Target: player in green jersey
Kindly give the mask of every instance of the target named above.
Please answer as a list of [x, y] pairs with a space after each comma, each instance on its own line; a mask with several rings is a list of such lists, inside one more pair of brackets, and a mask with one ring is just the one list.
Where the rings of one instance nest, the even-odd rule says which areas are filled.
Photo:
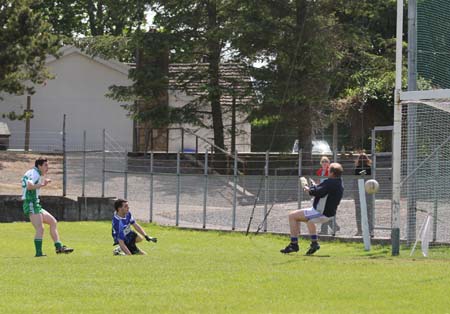
[[39, 197], [40, 188], [47, 186], [52, 181], [48, 178], [42, 179], [48, 172], [48, 163], [47, 159], [41, 157], [35, 161], [35, 167], [34, 167], [26, 172], [22, 179], [22, 186], [23, 192], [22, 196], [24, 213], [30, 220], [36, 231], [34, 241], [36, 252], [36, 257], [46, 256], [42, 251], [42, 242], [44, 231], [44, 223], [50, 225], [50, 234], [53, 240], [57, 254], [73, 252], [73, 249], [67, 247], [61, 243], [57, 228], [57, 221], [51, 214], [41, 207]]

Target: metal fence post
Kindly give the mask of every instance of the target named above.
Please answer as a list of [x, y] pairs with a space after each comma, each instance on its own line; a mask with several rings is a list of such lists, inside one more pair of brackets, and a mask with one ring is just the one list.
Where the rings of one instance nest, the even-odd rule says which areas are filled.
[[[371, 142], [371, 154], [372, 160], [371, 177], [372, 179], [376, 179], [376, 154], [377, 156], [376, 149], [376, 130], [374, 127], [371, 132], [372, 139]], [[376, 194], [372, 194], [372, 195], [368, 197], [371, 197], [372, 204], [371, 208], [368, 208], [368, 211], [370, 211], [371, 215], [369, 215], [369, 220], [370, 218], [369, 224], [372, 228], [371, 232], [373, 232], [373, 227], [375, 226], [376, 218]]]
[[237, 151], [235, 151], [234, 156], [234, 162], [233, 181], [233, 194], [232, 213], [232, 230], [235, 230], [236, 222], [236, 215], [237, 195]]
[[198, 140], [198, 136], [195, 136], [195, 153], [198, 154], [199, 143]]
[[[278, 171], [279, 169], [277, 168], [275, 168], [274, 171], [273, 189], [273, 201], [274, 203], [278, 201]], [[282, 169], [279, 170], [283, 171], [282, 170]]]
[[268, 221], [267, 213], [268, 204], [269, 192], [269, 151], [266, 151], [265, 164], [265, 179], [264, 177], [265, 184], [265, 193], [264, 206], [264, 210], [263, 217], [264, 217], [267, 217], [267, 218], [264, 221], [264, 232], [267, 232], [267, 219]]
[[124, 168], [124, 197], [125, 201], [127, 199], [128, 181], [128, 150], [125, 150], [124, 163], [125, 161]]
[[170, 137], [170, 130], [168, 127], [166, 130], [166, 152], [168, 155], [169, 151]]
[[304, 192], [301, 183], [300, 179], [302, 175], [302, 149], [299, 149], [298, 152], [298, 193], [298, 209], [302, 209], [303, 194]]
[[63, 160], [63, 196], [66, 196], [67, 192], [67, 160], [66, 141], [66, 114], [64, 114], [63, 117], [63, 121], [62, 140]]
[[85, 191], [86, 175], [86, 130], [84, 130], [83, 133], [83, 167], [82, 184], [82, 197], [86, 196], [85, 195]]
[[204, 188], [203, 207], [203, 228], [206, 228], [206, 219], [207, 203], [208, 183], [208, 149], [205, 150], [204, 163]]
[[151, 151], [150, 158], [150, 204], [149, 221], [152, 222], [153, 220], [153, 178], [153, 169], [154, 159], [154, 155], [153, 151]]
[[101, 194], [102, 198], [104, 197], [105, 193], [105, 177], [106, 159], [106, 133], [104, 128], [102, 131], [102, 188], [101, 186], [102, 191]]
[[[433, 197], [434, 201], [433, 210], [433, 216], [432, 214], [433, 220], [433, 238], [432, 236], [433, 241], [436, 241], [437, 235], [437, 228], [438, 216], [437, 218], [438, 212], [438, 202], [437, 187], [433, 188]], [[439, 155], [437, 154], [435, 155], [435, 159], [434, 176], [435, 180], [438, 180], [439, 176], [440, 164]], [[434, 185], [436, 185], [436, 181], [434, 181]]]
[[177, 182], [176, 187], [177, 185], [176, 202], [176, 226], [179, 226], [179, 212], [180, 194], [180, 152], [177, 152], [177, 159], [176, 174]]
[[181, 152], [184, 153], [184, 134], [185, 136], [184, 130], [185, 129], [181, 128]]

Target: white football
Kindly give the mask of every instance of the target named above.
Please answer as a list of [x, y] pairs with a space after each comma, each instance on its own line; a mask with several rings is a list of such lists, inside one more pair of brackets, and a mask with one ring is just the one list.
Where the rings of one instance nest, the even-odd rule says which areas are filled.
[[374, 194], [378, 192], [379, 188], [379, 184], [376, 180], [372, 179], [365, 181], [365, 191], [369, 194]]

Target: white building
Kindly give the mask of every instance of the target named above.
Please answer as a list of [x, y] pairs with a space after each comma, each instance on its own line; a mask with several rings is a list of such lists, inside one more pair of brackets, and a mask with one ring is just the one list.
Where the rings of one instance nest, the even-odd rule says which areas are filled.
[[[69, 150], [78, 150], [82, 148], [84, 129], [87, 133], [87, 143], [88, 149], [98, 149], [102, 147], [102, 130], [105, 129], [109, 139], [115, 142], [121, 148], [131, 151], [133, 146], [133, 122], [127, 115], [127, 111], [117, 102], [105, 96], [108, 92], [108, 88], [113, 85], [132, 85], [128, 77], [129, 66], [119, 62], [90, 56], [73, 47], [68, 46], [61, 49], [62, 56], [58, 58], [48, 57], [47, 65], [51, 73], [55, 75], [54, 80], [48, 80], [45, 85], [36, 87], [36, 93], [31, 96], [31, 108], [33, 112], [33, 117], [30, 121], [30, 149], [37, 151], [49, 151], [62, 150], [62, 140], [63, 116], [66, 115], [66, 145]], [[0, 117], [0, 121], [7, 123], [11, 132], [10, 143], [10, 149], [23, 149], [25, 140], [25, 121], [13, 121]], [[26, 109], [27, 101], [27, 96], [2, 95], [3, 100], [0, 100], [0, 113], [7, 113], [13, 111], [21, 114]], [[246, 115], [238, 114], [238, 122], [237, 127], [240, 134], [237, 139], [237, 150], [242, 151], [250, 151], [250, 125], [246, 120]], [[169, 92], [169, 106], [182, 106], [196, 97], [172, 88]], [[180, 131], [174, 130], [169, 130], [169, 151], [178, 151], [181, 147]], [[183, 145], [186, 150], [194, 150], [196, 143], [194, 136], [185, 135]], [[211, 139], [213, 132], [209, 129], [192, 129], [204, 139]], [[199, 150], [203, 150], [207, 144], [197, 141]], [[224, 124], [229, 125], [229, 115], [224, 113]], [[169, 129], [178, 127], [189, 128], [188, 124], [180, 126], [170, 126]], [[170, 65], [176, 69], [180, 69], [180, 65]]]

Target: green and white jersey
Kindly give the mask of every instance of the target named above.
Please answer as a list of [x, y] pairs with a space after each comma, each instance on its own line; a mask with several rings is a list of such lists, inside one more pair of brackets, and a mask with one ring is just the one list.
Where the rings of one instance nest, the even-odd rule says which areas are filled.
[[22, 179], [22, 200], [23, 200], [27, 201], [24, 203], [39, 203], [39, 189], [33, 190], [27, 190], [27, 182], [30, 182], [35, 185], [36, 184], [40, 183], [41, 179], [41, 174], [38, 168], [34, 167], [33, 168], [27, 171], [24, 175]]

